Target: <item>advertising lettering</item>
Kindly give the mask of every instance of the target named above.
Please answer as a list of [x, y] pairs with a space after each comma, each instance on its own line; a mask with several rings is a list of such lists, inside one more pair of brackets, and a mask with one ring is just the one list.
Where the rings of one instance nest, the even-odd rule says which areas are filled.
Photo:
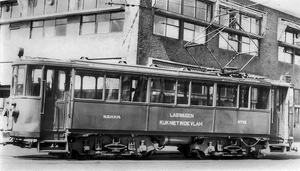
[[[187, 121], [167, 120], [160, 120], [159, 123], [159, 125], [170, 126], [183, 126], [196, 127], [203, 126], [203, 122]], [[170, 113], [169, 116], [171, 118], [184, 118], [193, 119], [195, 118], [195, 114], [189, 113]]]
[[162, 125], [169, 125], [178, 126], [176, 125], [181, 126], [203, 126], [203, 122], [199, 122], [187, 121], [174, 121], [160, 120], [159, 124]]
[[119, 115], [103, 115], [103, 119], [121, 119], [121, 116]]

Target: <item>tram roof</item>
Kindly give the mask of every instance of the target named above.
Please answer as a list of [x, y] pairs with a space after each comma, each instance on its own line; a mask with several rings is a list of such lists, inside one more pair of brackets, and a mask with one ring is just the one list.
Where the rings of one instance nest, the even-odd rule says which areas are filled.
[[178, 78], [195, 80], [200, 79], [207, 81], [214, 81], [228, 83], [238, 83], [255, 85], [274, 86], [279, 86], [290, 87], [293, 85], [290, 83], [284, 82], [277, 80], [271, 80], [261, 76], [253, 75], [249, 74], [245, 77], [240, 77], [224, 76], [219, 74], [215, 71], [209, 71], [205, 72], [197, 70], [185, 70], [182, 68], [165, 68], [153, 67], [142, 65], [115, 64], [101, 62], [97, 62], [85, 60], [69, 59], [68, 60], [64, 59], [45, 58], [39, 57], [23, 57], [13, 62], [13, 65], [27, 64], [38, 65], [45, 65], [55, 67], [73, 68], [82, 70], [97, 71], [108, 71], [111, 73], [132, 74], [150, 76], [162, 76], [168, 78]]

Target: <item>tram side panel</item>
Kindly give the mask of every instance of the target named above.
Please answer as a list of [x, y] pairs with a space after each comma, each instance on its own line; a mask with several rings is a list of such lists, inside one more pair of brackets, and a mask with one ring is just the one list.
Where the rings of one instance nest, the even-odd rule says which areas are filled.
[[270, 113], [268, 112], [251, 111], [231, 110], [221, 109], [223, 110], [217, 109], [219, 110], [216, 110], [215, 133], [241, 134], [250, 135], [261, 135], [268, 136], [270, 133]]
[[12, 137], [29, 138], [39, 138], [40, 136], [40, 125], [41, 119], [40, 110], [40, 103], [41, 103], [39, 99], [26, 99], [28, 98], [20, 99], [22, 98], [18, 99], [15, 98], [15, 99], [11, 101], [9, 108], [8, 124], [7, 126], [8, 130], [12, 130], [12, 132], [10, 132]]
[[72, 125], [71, 129], [92, 130], [101, 130], [120, 131], [124, 131], [128, 130], [135, 131], [146, 131], [147, 108], [146, 106], [138, 105], [127, 105], [115, 104], [103, 103], [75, 101], [74, 104], [74, 112]]

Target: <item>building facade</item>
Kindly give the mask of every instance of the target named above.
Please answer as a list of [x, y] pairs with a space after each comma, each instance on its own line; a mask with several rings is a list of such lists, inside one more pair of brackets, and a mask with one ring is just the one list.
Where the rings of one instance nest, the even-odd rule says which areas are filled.
[[285, 13], [247, 0], [0, 0], [0, 46], [0, 94], [1, 98], [7, 97], [11, 80], [11, 71], [10, 62], [17, 59], [20, 49], [24, 50], [24, 56], [28, 56], [67, 59], [79, 59], [83, 57], [95, 60], [112, 62], [125, 61], [130, 64], [146, 65], [155, 62], [165, 65], [182, 66], [199, 66], [219, 69], [234, 68], [243, 72], [259, 75], [272, 79], [290, 79], [295, 86], [294, 96], [296, 122], [300, 114], [300, 18]]

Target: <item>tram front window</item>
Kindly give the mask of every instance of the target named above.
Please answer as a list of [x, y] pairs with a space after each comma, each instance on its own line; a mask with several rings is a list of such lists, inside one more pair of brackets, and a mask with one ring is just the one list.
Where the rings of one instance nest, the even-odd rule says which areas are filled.
[[30, 96], [39, 96], [40, 94], [41, 85], [42, 69], [41, 67], [30, 67], [28, 70], [27, 83], [25, 95]]
[[16, 96], [22, 96], [23, 94], [25, 79], [25, 66], [19, 66], [14, 69], [13, 86], [13, 94]]

